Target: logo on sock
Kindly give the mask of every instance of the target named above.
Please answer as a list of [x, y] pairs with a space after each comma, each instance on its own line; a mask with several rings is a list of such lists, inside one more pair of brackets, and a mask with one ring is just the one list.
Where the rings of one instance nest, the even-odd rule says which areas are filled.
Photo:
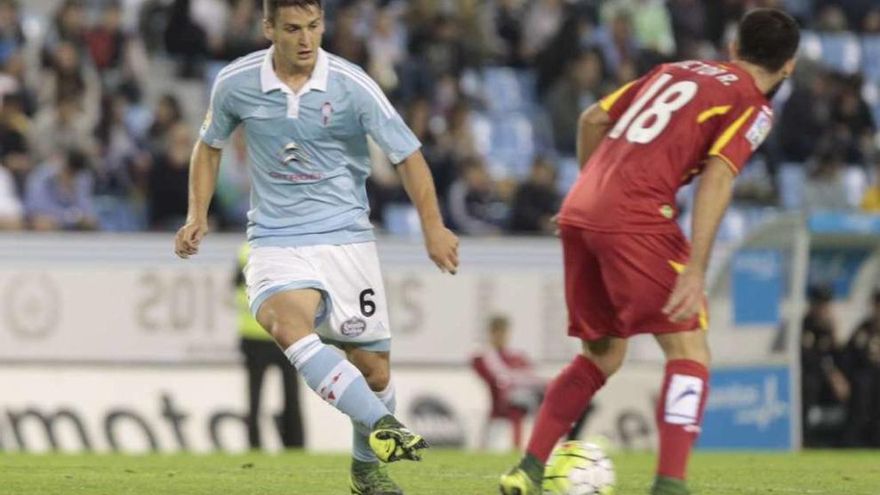
[[703, 388], [703, 381], [697, 377], [686, 375], [675, 374], [671, 377], [665, 400], [664, 418], [666, 423], [680, 425], [697, 425], [699, 407]]

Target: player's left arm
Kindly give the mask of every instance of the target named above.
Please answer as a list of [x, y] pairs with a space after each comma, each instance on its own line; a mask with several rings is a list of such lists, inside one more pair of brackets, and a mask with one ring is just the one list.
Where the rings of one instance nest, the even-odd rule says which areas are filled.
[[673, 322], [685, 321], [697, 315], [701, 309], [705, 295], [705, 277], [712, 248], [718, 227], [730, 202], [735, 178], [745, 166], [749, 158], [762, 143], [772, 127], [772, 111], [766, 106], [745, 102], [737, 105], [735, 111], [727, 112], [717, 128], [716, 137], [707, 154], [706, 164], [697, 189], [693, 214], [692, 235], [692, 251], [690, 260], [678, 278], [675, 288], [663, 310]]
[[419, 214], [427, 251], [430, 258], [442, 271], [455, 274], [458, 268], [458, 238], [445, 227], [439, 208], [434, 182], [427, 164], [420, 150], [421, 144], [394, 108], [377, 84], [363, 72], [357, 84], [352, 84], [349, 88], [360, 122], [364, 130], [374, 141], [397, 167], [403, 186]]
[[397, 167], [403, 186], [418, 212], [429, 256], [442, 271], [455, 274], [458, 268], [458, 238], [444, 224], [439, 208], [435, 186], [430, 170], [421, 151], [416, 151], [406, 158]]
[[713, 156], [708, 159], [700, 179], [696, 194], [692, 220], [692, 250], [690, 260], [678, 277], [675, 287], [662, 311], [674, 322], [686, 321], [697, 316], [702, 308], [705, 292], [705, 277], [713, 244], [718, 228], [731, 199], [735, 175], [728, 163], [721, 158]]

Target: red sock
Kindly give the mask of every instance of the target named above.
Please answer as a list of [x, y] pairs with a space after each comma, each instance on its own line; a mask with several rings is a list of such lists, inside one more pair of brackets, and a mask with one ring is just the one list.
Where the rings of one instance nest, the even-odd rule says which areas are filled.
[[543, 463], [546, 462], [557, 441], [571, 429], [573, 424], [585, 411], [593, 395], [604, 385], [606, 378], [603, 372], [591, 361], [582, 355], [578, 355], [548, 386], [533, 429], [527, 451]]
[[670, 477], [682, 480], [686, 479], [686, 467], [692, 446], [699, 434], [705, 405], [709, 390], [708, 385], [708, 369], [694, 360], [672, 360], [667, 363], [661, 396], [658, 402], [656, 419], [658, 427], [660, 446], [657, 472], [658, 476]]

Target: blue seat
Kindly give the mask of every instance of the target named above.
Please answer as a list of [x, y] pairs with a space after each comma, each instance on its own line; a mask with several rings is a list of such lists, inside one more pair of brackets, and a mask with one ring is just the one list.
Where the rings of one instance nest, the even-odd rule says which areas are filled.
[[857, 36], [851, 33], [832, 33], [804, 31], [802, 36], [801, 53], [807, 58], [820, 63], [826, 67], [835, 71], [847, 74], [854, 74], [860, 71], [862, 67], [862, 44]]
[[524, 71], [520, 71], [507, 67], [488, 67], [483, 70], [483, 91], [488, 110], [492, 113], [515, 111], [522, 111], [534, 105], [534, 77]]
[[876, 83], [880, 83], [880, 57], [880, 35], [864, 35], [861, 40], [862, 60], [862, 71], [866, 78]]
[[806, 179], [805, 164], [790, 162], [781, 165], [778, 172], [778, 179], [780, 199], [781, 206], [785, 209], [794, 210], [803, 208], [803, 201]]
[[535, 153], [534, 128], [529, 118], [521, 113], [509, 113], [494, 116], [490, 119], [491, 125], [491, 133], [489, 155], [490, 172], [497, 178], [522, 178], [527, 175]]

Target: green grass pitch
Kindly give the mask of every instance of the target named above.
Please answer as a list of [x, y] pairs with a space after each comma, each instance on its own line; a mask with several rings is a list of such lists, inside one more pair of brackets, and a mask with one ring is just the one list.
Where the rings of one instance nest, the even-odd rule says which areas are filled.
[[[348, 459], [342, 455], [312, 455], [299, 452], [281, 454], [207, 455], [159, 455], [137, 456], [107, 455], [29, 455], [0, 453], [0, 495], [105, 495], [128, 494], [233, 495], [242, 494], [265, 495], [346, 495]], [[880, 452], [841, 452], [820, 451], [795, 454], [735, 453], [697, 453], [691, 465], [691, 486], [698, 495], [749, 495], [753, 494], [794, 495], [880, 495]], [[515, 461], [515, 456], [429, 450], [423, 463], [399, 463], [391, 466], [391, 472], [409, 495], [446, 495], [497, 494], [496, 481], [499, 474]], [[650, 454], [618, 454], [613, 456], [618, 478], [617, 495], [644, 494], [651, 478], [654, 459]]]

